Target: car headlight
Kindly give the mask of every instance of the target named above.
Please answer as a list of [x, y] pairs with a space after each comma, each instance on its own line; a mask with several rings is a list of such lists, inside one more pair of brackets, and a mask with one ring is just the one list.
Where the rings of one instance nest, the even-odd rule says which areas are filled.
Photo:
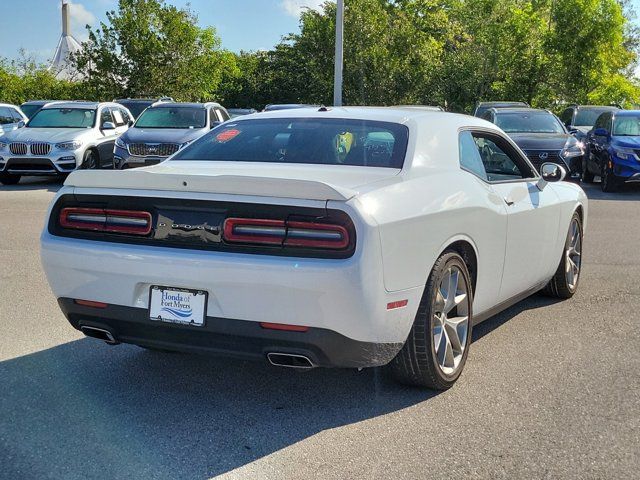
[[115, 142], [115, 146], [120, 148], [125, 149], [127, 148], [126, 144], [121, 138], [117, 138]]
[[62, 142], [55, 145], [56, 148], [62, 150], [75, 150], [81, 147], [83, 143], [81, 142], [83, 141], [75, 140], [74, 141]]
[[561, 155], [564, 158], [571, 158], [584, 155], [584, 148], [582, 142], [577, 142], [577, 143], [569, 147], [562, 150]]
[[633, 160], [638, 158], [635, 151], [634, 150], [630, 148], [619, 147], [615, 147], [614, 146], [613, 151], [614, 156], [623, 160]]

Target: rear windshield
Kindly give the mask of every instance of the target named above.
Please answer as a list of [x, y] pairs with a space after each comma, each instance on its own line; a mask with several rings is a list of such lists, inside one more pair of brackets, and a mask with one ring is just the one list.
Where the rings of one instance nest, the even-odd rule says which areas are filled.
[[318, 164], [402, 168], [408, 142], [408, 128], [400, 124], [384, 122], [345, 119], [290, 118], [288, 119], [254, 119], [234, 122], [230, 121], [216, 128], [176, 154], [172, 160], [194, 160]]
[[132, 102], [120, 101], [119, 104], [122, 105], [130, 111], [132, 115], [136, 118], [148, 107], [154, 103], [153, 101], [145, 102]]
[[27, 125], [30, 128], [90, 128], [94, 126], [95, 122], [96, 110], [92, 109], [66, 108], [47, 108], [39, 111], [31, 118]]
[[611, 108], [582, 108], [578, 110], [574, 124], [576, 126], [594, 126], [597, 119], [602, 113], [616, 110]]
[[135, 123], [135, 127], [140, 128], [173, 128], [177, 129], [200, 128], [204, 128], [206, 121], [206, 110], [202, 108], [176, 107], [158, 107], [154, 108], [149, 108], [142, 113]]

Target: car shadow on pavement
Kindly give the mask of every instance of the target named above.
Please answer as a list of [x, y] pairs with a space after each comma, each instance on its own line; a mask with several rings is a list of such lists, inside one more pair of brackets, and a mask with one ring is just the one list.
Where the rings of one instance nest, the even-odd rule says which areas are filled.
[[0, 192], [5, 191], [32, 191], [39, 190], [52, 192], [56, 192], [63, 186], [63, 179], [56, 177], [30, 177], [21, 179], [20, 183], [13, 185], [0, 185]]
[[319, 369], [301, 373], [261, 363], [190, 355], [152, 352], [128, 345], [111, 347], [92, 339], [85, 338], [32, 354], [0, 362], [0, 478], [209, 478], [235, 469], [328, 429], [362, 421], [406, 408], [432, 398], [438, 392], [402, 387], [386, 379], [380, 369], [351, 370]]
[[516, 316], [525, 311], [539, 308], [543, 308], [563, 301], [562, 299], [546, 296], [540, 293], [537, 293], [519, 302], [507, 309], [491, 317], [485, 321], [473, 327], [472, 338], [472, 342], [476, 342], [486, 335], [492, 332], [509, 321]]
[[626, 201], [640, 201], [640, 183], [633, 183], [622, 185], [618, 191], [609, 193], [601, 191], [600, 182], [590, 184], [580, 183], [581, 188], [584, 190], [590, 200], [603, 200]]

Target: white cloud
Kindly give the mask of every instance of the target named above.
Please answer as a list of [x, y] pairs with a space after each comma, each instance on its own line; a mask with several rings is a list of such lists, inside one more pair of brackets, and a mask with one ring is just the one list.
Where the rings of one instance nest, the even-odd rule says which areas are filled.
[[68, 0], [71, 32], [76, 37], [81, 40], [86, 40], [87, 36], [85, 25], [93, 25], [97, 20], [96, 16], [91, 12], [82, 4], [73, 2]]
[[299, 17], [301, 13], [305, 8], [309, 8], [315, 10], [320, 10], [322, 5], [327, 0], [281, 0], [280, 4], [286, 13], [290, 15], [295, 17]]

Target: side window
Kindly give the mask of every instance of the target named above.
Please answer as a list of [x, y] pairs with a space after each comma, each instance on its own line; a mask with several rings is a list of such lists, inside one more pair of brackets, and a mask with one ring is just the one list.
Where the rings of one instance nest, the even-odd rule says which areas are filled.
[[133, 120], [129, 114], [125, 109], [119, 109], [125, 123], [128, 124]]
[[225, 109], [220, 108], [216, 108], [217, 112], [218, 110], [218, 115], [220, 118], [222, 122], [224, 122], [230, 119], [230, 118]]
[[494, 123], [493, 120], [492, 116], [492, 112], [488, 111], [484, 113], [481, 118], [490, 122]]
[[573, 109], [569, 108], [568, 108], [563, 111], [563, 112], [560, 117], [561, 120], [563, 124], [567, 126], [572, 125], [573, 119]]
[[101, 126], [105, 124], [107, 122], [112, 122], [113, 124], [113, 119], [112, 117], [110, 108], [106, 107], [102, 109], [100, 119], [100, 124]]
[[610, 132], [612, 132], [612, 122], [613, 114], [609, 112], [609, 113], [606, 114], [605, 120], [605, 124], [604, 128], [605, 128]]
[[460, 134], [459, 139], [459, 146], [460, 166], [464, 169], [476, 175], [482, 179], [488, 181], [487, 173], [486, 172], [476, 144], [470, 131], [465, 131]]
[[606, 113], [602, 113], [597, 119], [594, 125], [594, 130], [598, 128], [607, 128], [605, 127], [606, 123], [606, 119], [607, 115]]
[[11, 124], [15, 122], [10, 108], [6, 107], [0, 107], [0, 125]]
[[17, 123], [21, 121], [24, 121], [23, 118], [18, 111], [12, 108], [12, 109], [9, 110], [11, 111], [14, 121], [14, 123]]
[[116, 108], [112, 108], [111, 111], [113, 117], [115, 121], [116, 126], [120, 127], [126, 125], [126, 123], [123, 117], [122, 112], [120, 109]]
[[517, 152], [506, 140], [501, 138], [497, 135], [487, 134], [473, 131], [472, 136], [486, 173], [487, 181], [502, 181], [515, 180], [527, 178], [532, 178], [536, 176], [524, 160], [520, 158]]

